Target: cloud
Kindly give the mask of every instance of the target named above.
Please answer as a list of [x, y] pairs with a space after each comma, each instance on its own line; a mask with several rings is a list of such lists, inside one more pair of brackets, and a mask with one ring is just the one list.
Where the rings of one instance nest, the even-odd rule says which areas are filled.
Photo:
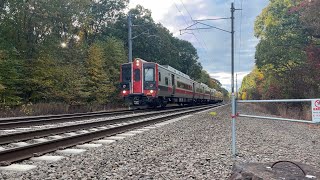
[[162, 1], [156, 0], [130, 0], [130, 4], [129, 6], [130, 8], [134, 8], [135, 6], [139, 4], [143, 6], [144, 8], [149, 9], [152, 11], [152, 15], [154, 20], [157, 22], [158, 22], [163, 19], [166, 13], [168, 13], [168, 9], [173, 5], [172, 0], [160, 0]]
[[[230, 80], [227, 82], [228, 73], [230, 78], [231, 63], [231, 35], [228, 33], [213, 29], [207, 30], [192, 31], [194, 35], [188, 33], [181, 35], [179, 30], [191, 25], [193, 22], [191, 18], [196, 19], [208, 19], [220, 17], [230, 17], [230, 7], [232, 0], [163, 0], [159, 1], [149, 0], [131, 0], [131, 5], [140, 4], [152, 11], [152, 15], [156, 22], [160, 22], [172, 32], [177, 37], [191, 42], [197, 48], [200, 59], [199, 60], [204, 68], [212, 77], [216, 77], [224, 86], [230, 88]], [[256, 17], [268, 3], [268, 0], [248, 0], [243, 2], [242, 9], [242, 17], [241, 15], [241, 11], [235, 11], [235, 71], [239, 73], [239, 83], [245, 75], [242, 74], [248, 74], [254, 66], [254, 61], [255, 47], [259, 41], [254, 36], [254, 22]], [[204, 23], [230, 31], [230, 20], [218, 20], [214, 21], [208, 21]], [[235, 3], [235, 8], [240, 8], [240, 0]], [[241, 34], [241, 44], [240, 41], [240, 32]], [[242, 29], [240, 29], [240, 21]], [[199, 27], [204, 25], [196, 25]]]

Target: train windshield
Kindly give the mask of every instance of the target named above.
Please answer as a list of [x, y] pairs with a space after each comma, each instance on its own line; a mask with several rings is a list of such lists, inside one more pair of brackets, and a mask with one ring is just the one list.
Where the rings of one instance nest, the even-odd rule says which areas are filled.
[[144, 81], [154, 81], [155, 77], [154, 79], [154, 68], [150, 68], [148, 67], [144, 69]]
[[139, 69], [135, 69], [134, 72], [134, 80], [136, 81], [140, 81], [140, 70]]
[[122, 65], [122, 81], [125, 82], [131, 82], [131, 64], [126, 64]]

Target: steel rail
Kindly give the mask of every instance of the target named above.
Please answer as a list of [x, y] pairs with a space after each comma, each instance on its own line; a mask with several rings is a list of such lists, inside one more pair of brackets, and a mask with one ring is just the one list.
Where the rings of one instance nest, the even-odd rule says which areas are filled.
[[[154, 116], [165, 113], [169, 113], [177, 111], [177, 109], [172, 109], [174, 110], [167, 110], [154, 112], [150, 112], [145, 114], [139, 114], [128, 117], [116, 117], [112, 119], [84, 123], [72, 125], [68, 125], [66, 126], [49, 128], [32, 131], [28, 131], [10, 134], [2, 135], [0, 137], [0, 145], [5, 144], [12, 143], [18, 141], [26, 140], [48, 136], [56, 134], [60, 134], [69, 132], [74, 131], [91, 128], [102, 126], [109, 125], [116, 123], [120, 123], [132, 120], [138, 118], [153, 116]], [[200, 107], [187, 107], [189, 108], [184, 108], [178, 109], [178, 111], [182, 111], [190, 109], [198, 108]]]
[[0, 129], [16, 128], [34, 125], [40, 125], [58, 123], [74, 121], [78, 120], [94, 118], [99, 117], [107, 117], [119, 115], [123, 115], [132, 113], [136, 113], [145, 112], [142, 110], [135, 111], [129, 110], [125, 110], [125, 111], [105, 112], [98, 112], [86, 114], [74, 114], [62, 115], [58, 115], [55, 117], [43, 118], [44, 117], [39, 118], [35, 117], [35, 118], [18, 119], [10, 120], [1, 120], [0, 123]]
[[152, 124], [163, 121], [180, 116], [213, 108], [218, 106], [211, 106], [209, 107], [205, 107], [194, 109], [189, 110], [159, 117], [154, 117], [145, 121], [135, 122], [121, 126], [109, 128], [110, 129], [104, 129], [92, 132], [62, 138], [45, 142], [33, 144], [26, 146], [4, 150], [5, 151], [0, 151], [0, 165], [8, 165], [14, 162], [26, 159], [32, 157], [36, 155], [40, 155], [60, 149], [65, 148], [79, 144], [88, 142], [94, 140], [117, 134], [122, 132]]
[[[4, 130], [5, 129], [24, 127], [36, 125], [41, 125], [57, 123], [68, 122], [80, 120], [93, 118], [100, 117], [107, 117], [119, 115], [123, 115], [133, 113], [141, 113], [146, 111], [150, 111], [150, 109], [143, 109], [141, 110], [131, 110], [115, 111], [105, 112], [107, 111], [95, 112], [84, 113], [68, 114], [54, 115], [44, 116], [22, 117], [13, 118], [5, 119], [0, 120], [0, 129]], [[170, 107], [166, 109], [174, 109], [179, 107]]]
[[82, 113], [64, 114], [48, 115], [32, 116], [18, 117], [0, 118], [0, 122], [9, 122], [23, 120], [33, 120], [42, 119], [57, 118], [61, 117], [78, 116], [92, 114], [109, 113], [127, 112], [134, 111], [132, 110], [123, 110], [119, 111], [100, 111], [90, 112]]

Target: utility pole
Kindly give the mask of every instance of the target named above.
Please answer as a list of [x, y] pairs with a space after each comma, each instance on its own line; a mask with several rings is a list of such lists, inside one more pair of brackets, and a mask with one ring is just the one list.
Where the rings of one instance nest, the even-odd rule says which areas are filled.
[[[234, 12], [237, 10], [242, 10], [240, 9], [235, 9], [234, 7], [234, 3], [231, 3], [231, 27], [231, 31], [226, 30], [210, 25], [203, 23], [203, 21], [211, 20], [230, 19], [230, 18], [218, 18], [210, 19], [194, 20], [194, 24], [191, 25], [184, 29], [180, 30], [180, 35], [182, 31], [189, 31], [203, 29], [215, 29], [226, 32], [231, 34], [231, 96], [232, 114], [231, 112], [232, 120], [232, 145], [231, 143], [232, 149], [232, 153], [233, 157], [236, 157], [236, 115], [237, 117], [236, 110], [236, 101], [234, 87], [234, 32], [235, 34], [234, 27]], [[199, 29], [198, 27], [194, 28], [192, 27], [198, 25], [196, 24], [200, 24], [205, 27], [201, 27]]]
[[128, 61], [129, 63], [132, 62], [132, 19], [130, 10], [129, 9], [128, 16], [128, 46], [129, 50], [128, 55]]
[[234, 7], [234, 3], [231, 3], [231, 77], [232, 75], [231, 82], [231, 88], [232, 110], [232, 154], [235, 158], [236, 156], [236, 118], [236, 103], [234, 91], [234, 13], [236, 9]]
[[132, 27], [140, 26], [138, 25], [133, 25], [132, 22], [132, 14], [129, 9], [128, 16], [128, 50], [129, 48], [128, 53], [128, 62], [131, 63], [133, 59], [132, 54], [132, 44], [134, 39], [144, 34], [145, 34], [149, 35], [146, 37], [160, 37], [156, 35], [150, 35], [149, 30], [149, 29], [141, 33], [140, 34], [133, 37], [132, 36]]

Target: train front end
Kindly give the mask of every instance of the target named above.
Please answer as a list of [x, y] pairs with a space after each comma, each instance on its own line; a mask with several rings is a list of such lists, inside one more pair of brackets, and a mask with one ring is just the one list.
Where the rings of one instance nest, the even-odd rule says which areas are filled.
[[157, 103], [158, 84], [157, 79], [158, 71], [158, 67], [156, 63], [147, 62], [141, 59], [134, 59], [133, 63], [126, 63], [121, 65], [121, 74], [120, 78], [121, 94], [124, 99], [131, 105], [136, 106], [155, 106]]

